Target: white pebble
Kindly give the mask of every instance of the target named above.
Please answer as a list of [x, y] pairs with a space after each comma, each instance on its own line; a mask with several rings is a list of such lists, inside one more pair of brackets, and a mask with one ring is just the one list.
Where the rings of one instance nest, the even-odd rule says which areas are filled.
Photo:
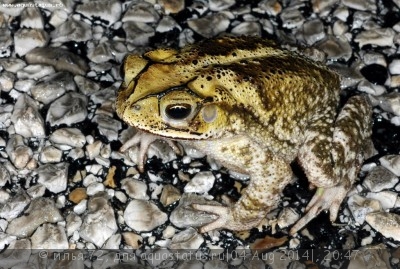
[[36, 47], [42, 47], [46, 45], [49, 39], [47, 32], [43, 30], [39, 29], [35, 29], [21, 28], [14, 35], [15, 48], [15, 52], [20, 56], [24, 55], [31, 50]]
[[37, 169], [38, 177], [38, 182], [44, 185], [50, 192], [57, 193], [61, 192], [65, 190], [67, 186], [68, 174], [68, 169], [69, 163], [59, 163], [57, 164], [45, 164], [41, 166]]
[[19, 134], [27, 138], [31, 137], [35, 137], [42, 138], [45, 136], [44, 121], [39, 111], [37, 103], [31, 98], [28, 95], [24, 94], [20, 96], [15, 104], [13, 113], [11, 117], [11, 120], [14, 124], [15, 129], [17, 134]]
[[379, 28], [377, 29], [365, 30], [363, 31], [355, 37], [354, 41], [358, 43], [360, 47], [362, 47], [369, 44], [383, 47], [386, 46], [391, 46], [393, 45], [393, 41], [395, 34], [394, 30], [390, 28]]
[[41, 226], [37, 228], [37, 229], [31, 238], [32, 246], [33, 249], [68, 249], [69, 245], [68, 246], [68, 241], [65, 232], [64, 227], [54, 224], [46, 223]]
[[85, 136], [82, 133], [79, 129], [75, 128], [60, 128], [62, 129], [58, 129], [51, 134], [49, 140], [54, 143], [58, 147], [63, 150], [68, 149], [72, 148], [70, 147], [82, 148], [86, 142]]
[[389, 70], [392, 75], [399, 75], [400, 73], [400, 59], [394, 59], [394, 61], [393, 59], [389, 65]]
[[101, 247], [118, 229], [115, 218], [114, 211], [106, 197], [99, 195], [91, 197], [88, 203], [88, 212], [84, 217], [82, 225], [79, 231], [80, 235], [83, 239], [93, 243], [98, 247]]
[[147, 187], [146, 183], [143, 182], [132, 178], [126, 178], [121, 181], [121, 187], [127, 194], [130, 198], [145, 200], [148, 200], [149, 198], [147, 194]]
[[137, 232], [150, 231], [159, 226], [165, 223], [168, 219], [167, 214], [161, 211], [156, 205], [149, 201], [139, 200], [134, 200], [129, 203], [124, 212], [124, 217], [126, 224]]
[[392, 238], [397, 241], [400, 241], [400, 215], [398, 215], [393, 213], [383, 212], [376, 212], [372, 213], [369, 213], [366, 218], [366, 220], [371, 226], [373, 228], [378, 231], [384, 236], [390, 238]]
[[48, 122], [53, 126], [63, 124], [70, 125], [74, 123], [80, 122], [86, 119], [87, 115], [87, 107], [88, 101], [86, 96], [75, 92], [69, 92], [64, 95], [55, 101], [51, 104], [47, 113], [46, 120]]
[[215, 180], [215, 178], [211, 171], [207, 171], [205, 172], [200, 172], [195, 175], [191, 180], [192, 181], [188, 182], [184, 189], [185, 192], [206, 193], [213, 187]]
[[87, 195], [92, 196], [96, 194], [97, 193], [104, 191], [105, 189], [104, 185], [101, 183], [95, 182], [97, 183], [93, 183], [88, 186], [86, 191], [87, 193]]
[[399, 177], [400, 175], [400, 155], [387, 155], [382, 157], [378, 160], [381, 162], [381, 165]]

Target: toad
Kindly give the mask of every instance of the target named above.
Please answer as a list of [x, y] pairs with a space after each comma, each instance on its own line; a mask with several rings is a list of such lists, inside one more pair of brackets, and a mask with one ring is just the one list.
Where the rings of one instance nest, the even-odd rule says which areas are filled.
[[250, 176], [250, 183], [243, 191], [239, 200], [231, 205], [212, 205], [194, 204], [193, 209], [217, 216], [216, 220], [201, 227], [201, 232], [222, 228], [233, 230], [246, 230], [258, 225], [268, 212], [278, 206], [284, 187], [294, 179], [290, 164], [296, 160], [304, 171], [310, 184], [318, 189], [306, 209], [306, 214], [291, 228], [290, 233], [295, 233], [323, 210], [329, 210], [332, 223], [336, 219], [340, 205], [357, 177], [371, 133], [371, 105], [365, 96], [352, 96], [339, 111], [340, 78], [338, 74], [323, 65], [298, 54], [283, 49], [271, 41], [256, 37], [221, 37], [205, 40], [178, 50], [166, 48], [152, 50], [142, 55], [129, 54], [122, 65], [123, 79], [117, 98], [116, 107], [118, 116], [130, 125], [142, 131], [122, 149], [140, 141], [140, 158], [139, 169], [143, 171], [143, 164], [148, 146], [156, 139], [161, 138], [177, 149], [173, 141], [189, 145], [210, 156], [227, 168]]

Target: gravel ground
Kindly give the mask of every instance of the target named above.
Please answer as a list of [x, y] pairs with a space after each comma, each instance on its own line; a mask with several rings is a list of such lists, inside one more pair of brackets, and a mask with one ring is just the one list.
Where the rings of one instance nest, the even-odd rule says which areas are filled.
[[[55, 267], [63, 265], [78, 268], [104, 267], [165, 268], [263, 268], [307, 268], [370, 268], [379, 264], [380, 268], [399, 268], [400, 258], [400, 183], [400, 0], [333, 0], [321, 1], [281, 0], [248, 1], [238, 0], [183, 1], [177, 0], [119, 1], [75, 1], [71, 0], [23, 1], [4, 0], [0, 7], [0, 249], [8, 249], [0, 254], [0, 267], [17, 268], [37, 265]], [[309, 54], [323, 61], [343, 75], [342, 100], [357, 94], [367, 94], [374, 106], [373, 141], [375, 149], [364, 163], [359, 180], [344, 201], [337, 221], [331, 225], [327, 214], [322, 213], [295, 236], [288, 236], [288, 226], [299, 217], [313, 194], [299, 168], [293, 165], [298, 181], [285, 189], [284, 197], [278, 208], [269, 214], [267, 224], [243, 233], [235, 233], [225, 230], [202, 234], [184, 224], [190, 222], [196, 227], [202, 220], [181, 209], [187, 204], [207, 198], [218, 199], [224, 194], [236, 200], [241, 194], [237, 191], [248, 182], [233, 175], [210, 159], [195, 151], [187, 149], [185, 156], [178, 156], [164, 143], [156, 142], [150, 148], [144, 173], [139, 173], [136, 166], [138, 148], [134, 147], [122, 154], [118, 148], [136, 132], [116, 117], [114, 104], [116, 92], [121, 82], [119, 68], [124, 56], [129, 52], [140, 54], [150, 49], [162, 46], [181, 47], [187, 44], [226, 33], [236, 35], [257, 35], [276, 40], [288, 47], [311, 47]], [[58, 251], [70, 249], [67, 256]]]

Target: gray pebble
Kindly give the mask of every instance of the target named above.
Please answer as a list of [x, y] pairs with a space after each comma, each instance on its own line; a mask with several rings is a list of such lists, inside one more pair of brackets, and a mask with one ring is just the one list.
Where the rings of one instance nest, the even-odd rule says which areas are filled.
[[31, 93], [33, 98], [38, 101], [44, 104], [48, 104], [61, 96], [67, 91], [75, 91], [76, 86], [73, 80], [73, 76], [68, 72], [57, 72], [59, 73], [52, 74], [38, 81], [35, 85], [31, 87]]
[[390, 238], [392, 238], [397, 241], [400, 241], [400, 215], [394, 214], [396, 213], [380, 212], [376, 212], [372, 213], [369, 213], [366, 218], [366, 220], [370, 226], [379, 232], [384, 236]]
[[[16, 240], [9, 242], [9, 245], [6, 250], [1, 253], [0, 256], [0, 263], [3, 268], [17, 268], [21, 267], [21, 264], [26, 267], [30, 258], [32, 245], [31, 246], [31, 241], [27, 239], [19, 239], [21, 240]], [[1, 248], [4, 249], [4, 247]]]
[[[1, 13], [9, 15], [14, 17], [19, 16], [25, 7], [22, 5], [16, 5], [12, 8], [8, 7], [4, 5], [0, 5], [0, 11]], [[3, 3], [7, 3], [9, 2], [5, 2]]]
[[[380, 102], [378, 101], [379, 95], [385, 94], [384, 93], [386, 92], [386, 88], [380, 85], [377, 85], [370, 82], [366, 80], [362, 80], [357, 86], [357, 90], [358, 90], [361, 92], [365, 92], [372, 95], [371, 96], [370, 99], [372, 103], [376, 102]], [[375, 96], [378, 96], [378, 98], [373, 97]]]
[[280, 2], [276, 0], [263, 0], [258, 3], [258, 8], [263, 11], [272, 16], [277, 16], [282, 10], [282, 6]]
[[10, 175], [7, 169], [1, 164], [0, 165], [0, 187], [3, 187], [5, 184], [10, 183]]
[[29, 89], [30, 89], [35, 85], [36, 81], [33, 79], [20, 79], [16, 81], [14, 85], [14, 88], [10, 90], [10, 97], [11, 95], [14, 99], [18, 99], [22, 94], [23, 93], [29, 93]]
[[122, 127], [121, 122], [107, 115], [101, 114], [97, 114], [92, 120], [92, 122], [97, 123], [100, 134], [105, 136], [106, 138], [107, 136], [108, 141], [114, 141], [118, 139], [118, 132]]
[[68, 51], [68, 50], [61, 48], [48, 47], [44, 48], [37, 48], [32, 50], [26, 54], [25, 58], [28, 64], [44, 64], [54, 66], [56, 70], [61, 71], [65, 71], [70, 72], [74, 74], [78, 74], [85, 75], [88, 69], [88, 65], [84, 59], [77, 55]]
[[[7, 234], [3, 232], [0, 232], [0, 247], [1, 249], [5, 249], [8, 246], [12, 244], [16, 241], [16, 236], [12, 236]], [[15, 263], [15, 259], [13, 259], [13, 263], [10, 265], [14, 265]], [[1, 253], [0, 256], [1, 258]]]
[[123, 59], [124, 55], [126, 55], [127, 51], [126, 47], [123, 43], [119, 42], [103, 42], [99, 44], [93, 44], [93, 46], [89, 46], [89, 47], [87, 55], [88, 58], [95, 63], [101, 63], [106, 62], [110, 60], [115, 60], [119, 62]]
[[21, 25], [20, 23], [21, 28], [34, 28], [43, 29], [44, 27], [44, 20], [38, 8], [34, 7], [26, 7], [21, 13]]
[[313, 11], [321, 16], [324, 16], [331, 11], [333, 6], [337, 4], [337, 1], [335, 0], [327, 0], [323, 1], [315, 0], [311, 0]]
[[348, 32], [349, 28], [348, 24], [346, 22], [339, 20], [337, 20], [334, 24], [332, 28], [332, 31], [334, 35], [338, 37], [343, 35]]
[[389, 70], [392, 75], [399, 75], [400, 73], [400, 59], [394, 59], [390, 62], [389, 66]]
[[[114, 234], [107, 240], [104, 246], [104, 249], [113, 249], [118, 250], [120, 248], [121, 240], [121, 235], [119, 234]], [[113, 255], [109, 255], [112, 257], [115, 257], [115, 254], [113, 253], [109, 253]]]
[[84, 214], [82, 213], [86, 212], [87, 206], [87, 200], [85, 199], [81, 201], [75, 206], [74, 205], [73, 212], [79, 215]]
[[383, 190], [393, 188], [399, 181], [396, 175], [395, 175], [391, 172], [385, 168], [381, 166], [376, 166], [372, 171], [371, 170], [365, 179], [364, 178], [363, 185], [366, 187], [371, 191], [374, 192], [379, 192]]
[[89, 95], [96, 92], [100, 89], [100, 85], [97, 83], [91, 80], [80, 75], [76, 75], [78, 76], [74, 76], [74, 80], [80, 92], [86, 95]]
[[84, 2], [76, 7], [76, 12], [81, 14], [86, 17], [96, 21], [104, 24], [107, 26], [114, 24], [120, 17], [122, 12], [122, 7], [120, 2], [116, 0], [106, 1], [97, 0], [93, 1]]
[[70, 125], [74, 123], [80, 122], [86, 119], [87, 115], [87, 97], [79, 93], [74, 92], [70, 92], [65, 94], [61, 97], [52, 103], [49, 108], [47, 113], [46, 120], [52, 126], [63, 124]]
[[382, 210], [382, 206], [381, 206], [380, 202], [374, 199], [368, 199], [357, 194], [351, 196], [348, 200], [348, 206], [351, 212], [353, 217], [358, 224], [363, 224], [365, 220], [367, 214], [371, 212], [378, 212]]
[[289, 7], [283, 10], [280, 14], [281, 20], [282, 18], [283, 27], [288, 29], [299, 28], [304, 24], [305, 20], [301, 12], [299, 11], [297, 6], [293, 6], [295, 7]]
[[243, 22], [234, 27], [231, 31], [232, 34], [237, 35], [253, 35], [260, 36], [261, 34], [261, 25], [257, 22]]
[[30, 200], [29, 196], [26, 194], [24, 190], [20, 190], [8, 199], [0, 204], [0, 218], [6, 219], [6, 220], [10, 221], [14, 219], [19, 216], [21, 212], [25, 209], [25, 207], [29, 204]]
[[369, 199], [373, 199], [379, 201], [384, 211], [394, 208], [399, 199], [398, 196], [399, 195], [395, 192], [389, 191], [382, 191], [377, 193], [371, 192], [367, 193], [366, 198]]
[[98, 140], [91, 143], [86, 146], [86, 153], [89, 159], [92, 160], [98, 156], [99, 156], [101, 147], [102, 147], [102, 142]]
[[47, 33], [43, 30], [39, 29], [35, 29], [21, 28], [14, 35], [14, 39], [15, 51], [19, 56], [23, 56], [24, 55], [31, 50], [37, 47], [44, 47], [48, 42], [49, 38]]
[[159, 226], [165, 223], [168, 219], [167, 214], [163, 212], [153, 203], [149, 201], [141, 200], [132, 200], [127, 206], [124, 212], [124, 218], [127, 225], [135, 231], [140, 232], [150, 231]]
[[7, 58], [5, 59], [0, 59], [0, 64], [2, 68], [7, 71], [12, 73], [16, 73], [27, 65], [26, 62], [20, 59], [16, 58]]
[[[148, 44], [149, 40], [150, 37], [154, 36], [155, 30], [150, 26], [145, 23], [141, 22], [136, 22], [128, 21], [123, 23], [123, 28], [128, 38], [127, 37], [127, 42], [131, 42], [134, 47], [137, 46], [144, 46]], [[128, 48], [130, 51], [129, 47]]]
[[16, 135], [11, 135], [8, 141], [7, 142], [6, 151], [11, 161], [17, 169], [22, 169], [26, 167], [28, 163], [32, 158], [33, 156], [33, 152], [31, 148], [25, 145], [23, 138], [21, 135], [15, 134]]
[[303, 37], [306, 42], [307, 45], [312, 45], [317, 42], [325, 38], [326, 36], [325, 30], [322, 21], [318, 19], [316, 19], [305, 22], [302, 27], [302, 33], [304, 37]]
[[98, 182], [94, 182], [96, 183], [89, 184], [87, 187], [86, 192], [88, 196], [92, 196], [96, 194], [104, 191], [105, 190], [105, 186], [102, 183]]
[[51, 66], [39, 64], [31, 64], [18, 71], [17, 72], [17, 77], [20, 79], [33, 79], [35, 80], [40, 79], [55, 72], [53, 67]]
[[60, 9], [59, 9], [57, 10], [56, 10], [50, 15], [49, 24], [56, 28], [60, 26], [61, 25], [66, 22], [69, 16], [68, 13]]
[[147, 185], [145, 182], [137, 180], [133, 178], [126, 178], [121, 181], [121, 187], [127, 194], [130, 198], [138, 199], [143, 200], [149, 200], [149, 198], [147, 194]]
[[57, 164], [46, 164], [42, 165], [37, 169], [38, 177], [38, 182], [45, 186], [49, 191], [55, 193], [59, 193], [65, 190], [67, 186], [68, 174], [68, 169], [69, 163], [62, 162]]
[[229, 13], [221, 12], [220, 13], [212, 14], [201, 18], [189, 20], [188, 22], [188, 26], [193, 30], [204, 37], [209, 38], [210, 38], [219, 34], [223, 32], [228, 28], [230, 24]]
[[160, 201], [165, 207], [179, 200], [181, 196], [181, 194], [179, 190], [172, 185], [164, 185], [160, 199]]
[[125, 13], [122, 19], [122, 22], [132, 21], [136, 22], [149, 23], [153, 23], [157, 22], [160, 18], [160, 16], [156, 10], [155, 11], [154, 5], [148, 2], [144, 1], [140, 2], [133, 2]]
[[300, 219], [300, 215], [294, 209], [289, 207], [285, 207], [279, 214], [278, 218], [277, 219], [277, 223], [281, 229], [282, 228], [288, 227], [293, 224], [298, 220]]
[[234, 5], [236, 1], [234, 0], [210, 0], [208, 4], [209, 4], [209, 6], [210, 10], [215, 11], [221, 11], [227, 9], [233, 5]]
[[390, 93], [384, 94], [380, 96], [372, 96], [371, 98], [372, 102], [380, 106], [384, 111], [392, 113], [397, 116], [400, 116], [400, 93], [396, 92], [392, 92]]
[[364, 54], [363, 53], [362, 57], [364, 64], [367, 65], [377, 64], [382, 66], [387, 67], [387, 64], [385, 56], [383, 54], [375, 52], [368, 52]]
[[182, 30], [181, 26], [170, 16], [163, 16], [159, 22], [156, 28], [156, 32], [158, 32], [162, 33], [172, 31], [173, 29], [177, 29], [180, 31]]
[[62, 150], [70, 149], [71, 147], [76, 148], [81, 148], [85, 145], [86, 141], [85, 137], [79, 129], [75, 128], [62, 128], [56, 130], [50, 135], [49, 140]]
[[[173, 14], [177, 13], [181, 11], [185, 8], [185, 1], [183, 0], [160, 0], [159, 2], [161, 6], [163, 6], [166, 13], [167, 14], [173, 13]], [[197, 3], [202, 3], [200, 2], [199, 2]]]
[[46, 189], [46, 187], [41, 184], [37, 184], [30, 187], [27, 191], [28, 195], [34, 199], [40, 197], [44, 196]]
[[0, 28], [0, 58], [5, 57], [10, 57], [11, 55], [11, 47], [13, 44], [13, 40], [11, 37], [11, 33], [9, 30], [9, 29], [4, 28]]
[[41, 153], [40, 154], [40, 161], [45, 164], [48, 163], [57, 163], [61, 161], [62, 155], [62, 151], [54, 147], [49, 145], [49, 146], [44, 147]]
[[67, 20], [67, 21], [60, 25], [54, 30], [51, 33], [52, 42], [58, 42], [62, 43], [70, 41], [79, 42], [84, 42], [90, 40], [92, 37], [92, 31], [90, 25], [84, 22], [76, 20], [72, 18]]
[[203, 236], [197, 232], [194, 228], [190, 227], [178, 233], [173, 236], [169, 248], [172, 249], [184, 250], [197, 249], [199, 248], [201, 244], [203, 244], [204, 240]]
[[38, 227], [44, 223], [55, 223], [64, 220], [60, 213], [55, 204], [51, 199], [47, 198], [40, 197], [40, 198], [35, 199], [30, 203], [29, 208], [25, 210], [23, 215], [19, 217], [12, 220], [7, 228], [6, 233], [17, 236], [23, 238], [30, 236], [36, 229]]
[[360, 10], [372, 12], [372, 13], [377, 10], [376, 2], [373, 0], [342, 0], [341, 3], [346, 6], [357, 10]]
[[44, 223], [42, 226], [38, 227], [34, 234], [31, 236], [32, 248], [35, 249], [62, 249], [64, 250], [69, 248], [68, 240], [65, 231], [64, 227], [60, 225], [48, 223]]
[[366, 30], [357, 35], [354, 40], [355, 42], [359, 43], [359, 46], [362, 47], [365, 45], [374, 45], [383, 47], [386, 46], [391, 46], [393, 45], [393, 41], [395, 34], [394, 30], [390, 28], [378, 28], [376, 29]]
[[185, 192], [197, 193], [204, 194], [202, 193], [206, 193], [213, 187], [215, 180], [215, 178], [211, 171], [206, 171], [204, 172], [200, 172], [195, 175], [186, 185], [184, 189]]
[[80, 236], [85, 240], [94, 244], [99, 248], [116, 232], [118, 228], [115, 220], [114, 211], [104, 193], [99, 193], [88, 200], [88, 210], [83, 219], [82, 225], [79, 231]]
[[117, 89], [112, 86], [112, 87], [107, 88], [99, 90], [92, 94], [91, 93], [90, 100], [92, 101], [96, 104], [103, 104], [107, 102], [114, 102], [116, 98], [115, 91]]
[[[13, 110], [14, 106], [10, 104], [11, 105], [4, 105], [0, 106], [0, 127], [5, 129], [9, 127], [11, 124], [11, 117]], [[5, 142], [3, 139], [3, 144], [5, 144]]]
[[6, 71], [4, 71], [0, 73], [0, 91], [7, 92], [8, 92], [13, 88], [15, 79], [15, 75], [13, 73]]
[[371, 30], [367, 27], [366, 27], [368, 22], [371, 21], [372, 18], [372, 14], [368, 12], [359, 11], [355, 11], [353, 17], [352, 29], [360, 29]]
[[17, 134], [19, 134], [26, 138], [33, 137], [42, 138], [45, 136], [44, 121], [39, 111], [38, 105], [32, 98], [25, 94], [20, 96], [15, 104], [13, 114], [12, 112], [11, 120], [13, 123]]
[[317, 48], [323, 51], [327, 54], [327, 58], [330, 60], [334, 61], [343, 60], [348, 61], [352, 56], [352, 49], [348, 41], [344, 36], [340, 37], [328, 36], [328, 37], [317, 44]]

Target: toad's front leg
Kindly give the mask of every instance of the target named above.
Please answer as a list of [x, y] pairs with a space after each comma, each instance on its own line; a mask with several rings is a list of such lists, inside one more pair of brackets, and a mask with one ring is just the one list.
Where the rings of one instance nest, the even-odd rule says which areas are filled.
[[[237, 202], [231, 206], [221, 206], [194, 204], [193, 208], [197, 210], [216, 215], [218, 218], [214, 221], [201, 227], [200, 232], [205, 232], [221, 228], [237, 231], [247, 230], [257, 226], [270, 210], [276, 207], [280, 199], [283, 189], [293, 178], [292, 171], [290, 165], [280, 158], [274, 157], [259, 146], [254, 145], [246, 138], [237, 138], [232, 141], [229, 140], [221, 143], [208, 145], [215, 154], [210, 154], [209, 150], [201, 149], [221, 161], [226, 167], [234, 169], [237, 166], [246, 169], [239, 172], [250, 174], [250, 181], [248, 186], [243, 190], [241, 198]], [[226, 147], [224, 142], [228, 142], [230, 146]]]
[[138, 130], [135, 135], [128, 140], [121, 146], [120, 151], [123, 152], [134, 146], [139, 145], [138, 159], [137, 163], [138, 169], [142, 174], [144, 171], [144, 166], [147, 158], [147, 154], [149, 147], [154, 141], [159, 140], [163, 140], [173, 149], [176, 154], [181, 155], [182, 153], [177, 143], [169, 139], [163, 139], [162, 137], [148, 133]]

